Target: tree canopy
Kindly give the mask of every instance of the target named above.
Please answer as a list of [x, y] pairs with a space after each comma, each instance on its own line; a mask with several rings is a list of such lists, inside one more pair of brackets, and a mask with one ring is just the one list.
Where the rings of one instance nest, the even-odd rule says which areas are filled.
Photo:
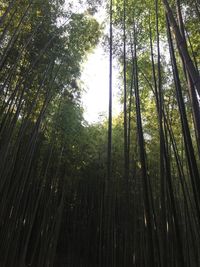
[[[165, 267], [200, 266], [200, 174], [200, 107], [199, 103], [200, 87], [200, 5], [198, 1], [162, 0], [114, 0], [106, 1], [22, 0], [0, 0], [0, 241], [0, 267], [49, 266], [100, 267], [153, 266]], [[85, 120], [81, 99], [83, 91], [80, 81], [82, 66], [90, 52], [97, 46], [103, 35], [110, 64], [108, 90], [109, 99], [108, 108], [108, 117], [101, 122], [89, 125]], [[119, 66], [119, 78], [120, 102], [124, 110], [113, 118], [113, 59], [117, 59]], [[104, 7], [105, 3], [107, 8], [106, 33], [95, 17], [96, 12]]]

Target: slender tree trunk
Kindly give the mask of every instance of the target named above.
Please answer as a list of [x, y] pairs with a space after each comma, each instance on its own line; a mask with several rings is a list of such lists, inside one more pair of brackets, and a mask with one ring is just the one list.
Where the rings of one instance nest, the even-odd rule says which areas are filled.
[[138, 77], [137, 56], [137, 41], [135, 21], [134, 24], [134, 48], [135, 70], [135, 87], [134, 85], [135, 91], [136, 111], [137, 123], [138, 137], [140, 156], [141, 167], [143, 186], [144, 194], [143, 192], [144, 200], [144, 209], [146, 220], [147, 229], [148, 249], [148, 260], [149, 266], [155, 266], [154, 251], [153, 230], [152, 215], [151, 211], [152, 212], [149, 195], [148, 180], [149, 178], [147, 172], [147, 168], [145, 151], [145, 147], [143, 133], [142, 121], [141, 116], [140, 97], [139, 90]]
[[[189, 73], [185, 65], [184, 59], [181, 55], [182, 63], [186, 79], [188, 83], [189, 94], [192, 106], [193, 115], [195, 132], [196, 134], [196, 138], [199, 155], [200, 158], [200, 111], [199, 102], [197, 98], [195, 87], [194, 87]], [[187, 48], [187, 44], [186, 40], [185, 33], [184, 25], [181, 11], [180, 0], [176, 0], [177, 9], [179, 26], [182, 37], [185, 44], [186, 50]], [[197, 70], [198, 72], [198, 68], [196, 68]]]
[[8, 14], [9, 14], [13, 7], [16, 1], [17, 0], [14, 0], [10, 1], [10, 2], [6, 10], [2, 16], [0, 18], [0, 27], [4, 22], [4, 21], [6, 18]]
[[162, 0], [168, 17], [169, 21], [170, 24], [173, 29], [174, 34], [176, 39], [177, 45], [179, 49], [179, 53], [181, 54], [184, 59], [186, 66], [192, 80], [193, 84], [196, 88], [199, 95], [200, 95], [200, 77], [188, 52], [187, 48], [180, 31], [176, 21], [173, 14], [172, 10], [167, 0]]
[[110, 45], [110, 49], [109, 72], [109, 109], [108, 126], [108, 179], [112, 178], [111, 177], [111, 163], [112, 145], [112, 63], [113, 51], [112, 53], [113, 47], [112, 49], [113, 43], [113, 34], [112, 17], [112, 12], [113, 14], [112, 7], [112, 0], [110, 0]]
[[172, 41], [170, 33], [169, 24], [167, 24], [168, 26], [168, 34], [170, 50], [171, 59], [173, 68], [173, 72], [175, 84], [178, 103], [181, 117], [181, 122], [183, 130], [184, 139], [186, 151], [186, 154], [188, 162], [190, 173], [193, 190], [194, 198], [195, 198], [196, 206], [198, 217], [200, 220], [199, 198], [200, 182], [198, 169], [195, 156], [192, 142], [189, 129], [183, 98], [181, 88], [179, 76], [176, 62], [174, 50]]
[[123, 76], [124, 82], [124, 111], [123, 109], [124, 115], [124, 170], [125, 180], [128, 180], [129, 170], [128, 156], [128, 152], [127, 148], [128, 146], [127, 133], [128, 135], [127, 126], [127, 81], [126, 74], [127, 70], [126, 57], [126, 38], [127, 40], [126, 33], [126, 0], [123, 0], [123, 72], [124, 78]]

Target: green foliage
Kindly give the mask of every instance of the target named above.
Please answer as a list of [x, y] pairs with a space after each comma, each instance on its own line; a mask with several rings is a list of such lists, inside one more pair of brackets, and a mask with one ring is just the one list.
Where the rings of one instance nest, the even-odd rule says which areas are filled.
[[[82, 89], [79, 85], [82, 64], [88, 55], [97, 44], [103, 31], [93, 16], [103, 1], [77, 1], [85, 8], [83, 13], [75, 12], [72, 1], [66, 4], [64, 0], [16, 1], [0, 25], [0, 123], [0, 237], [3, 241], [0, 245], [0, 265], [5, 266], [52, 266], [58, 238], [60, 225], [62, 226], [57, 249], [57, 255], [66, 260], [65, 265], [74, 266], [97, 266], [97, 261], [102, 266], [131, 266], [134, 260], [136, 266], [149, 266], [150, 247], [155, 249], [156, 266], [163, 266], [159, 262], [159, 253], [168, 255], [168, 266], [180, 266], [177, 255], [178, 237], [177, 227], [181, 228], [181, 240], [187, 238], [188, 244], [183, 246], [184, 253], [192, 243], [195, 252], [188, 251], [189, 266], [196, 266], [193, 253], [198, 252], [199, 246], [196, 223], [199, 218], [196, 213], [193, 196], [188, 165], [186, 158], [189, 147], [184, 146], [179, 103], [174, 84], [167, 37], [165, 12], [162, 1], [158, 1], [158, 14], [156, 12], [156, 1], [113, 0], [113, 49], [121, 67], [119, 75], [123, 81], [123, 45], [126, 40], [126, 57], [127, 113], [130, 138], [129, 151], [129, 172], [126, 178], [124, 174], [124, 118], [122, 113], [113, 119], [111, 165], [111, 177], [107, 178], [107, 155], [108, 145], [107, 120], [89, 126], [83, 119], [83, 109], [80, 103]], [[199, 49], [198, 6], [191, 1], [181, 1], [189, 53], [198, 66], [200, 60]], [[196, 158], [198, 151], [195, 137], [191, 103], [180, 59], [176, 53], [184, 103]], [[136, 86], [135, 57], [133, 51], [135, 41], [137, 50], [138, 84], [144, 145], [143, 150], [146, 163], [146, 177], [141, 159], [141, 146], [139, 142], [139, 130], [135, 94]], [[166, 153], [163, 167], [170, 170], [163, 175], [160, 168], [162, 155], [160, 141], [162, 136], [160, 130], [158, 95], [162, 98], [162, 125]], [[11, 1], [0, 0], [0, 17], [7, 9]], [[161, 58], [159, 63], [157, 47], [158, 33], [159, 31]], [[159, 74], [161, 74], [160, 86], [161, 97], [157, 91]], [[173, 14], [178, 19], [174, 1], [172, 0]], [[163, 220], [163, 199], [167, 218]], [[152, 224], [152, 236], [148, 233], [150, 220]], [[152, 38], [153, 56], [151, 52], [150, 36]], [[124, 95], [121, 89], [121, 102], [124, 102]], [[146, 178], [147, 190], [145, 191], [144, 175]], [[158, 32], [155, 26], [158, 15]], [[167, 242], [168, 250], [162, 249]], [[162, 236], [165, 228], [167, 238]], [[144, 206], [149, 201], [149, 210]], [[178, 220], [173, 208], [177, 210]], [[149, 244], [150, 236], [154, 240]], [[124, 23], [126, 36], [124, 40]], [[185, 198], [184, 191], [185, 187], [187, 193]], [[165, 196], [161, 194], [163, 187]], [[153, 71], [155, 67], [155, 78]]]

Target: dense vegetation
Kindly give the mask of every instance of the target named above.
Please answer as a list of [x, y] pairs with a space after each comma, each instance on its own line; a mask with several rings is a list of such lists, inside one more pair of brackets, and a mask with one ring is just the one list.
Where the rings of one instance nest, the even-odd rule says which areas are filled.
[[[81, 66], [89, 52], [97, 45], [103, 33], [102, 28], [93, 16], [104, 2], [100, 0], [93, 1], [35, 0], [0, 0], [0, 201], [0, 266], [5, 267], [46, 266], [95, 267], [160, 266], [165, 267], [200, 266], [200, 108], [199, 104], [200, 88], [199, 66], [200, 62], [200, 3], [196, 0], [115, 0], [107, 1], [107, 18], [110, 29], [105, 48], [110, 54], [110, 71], [108, 119], [103, 122], [90, 125], [84, 120], [81, 102], [82, 87], [80, 82]], [[112, 74], [114, 57], [118, 59], [120, 66], [120, 98], [124, 111], [116, 117], [112, 118]], [[73, 2], [77, 2], [78, 9]]]

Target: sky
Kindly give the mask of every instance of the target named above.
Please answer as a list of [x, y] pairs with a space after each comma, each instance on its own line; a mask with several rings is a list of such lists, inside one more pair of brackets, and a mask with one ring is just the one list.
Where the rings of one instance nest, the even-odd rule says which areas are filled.
[[[81, 81], [85, 90], [82, 98], [82, 102], [84, 109], [84, 118], [90, 123], [98, 122], [103, 120], [108, 115], [109, 95], [109, 54], [105, 52], [105, 48], [101, 45], [101, 40], [96, 48], [95, 46], [93, 53], [89, 54], [87, 60], [82, 67]], [[118, 85], [117, 72], [118, 67], [117, 62], [113, 59], [113, 115], [117, 115], [120, 111], [120, 107], [118, 99]], [[95, 17], [99, 23], [104, 22], [106, 16], [104, 7], [101, 7]], [[107, 25], [105, 28], [105, 33], [110, 29]]]
[[82, 98], [82, 101], [84, 109], [84, 118], [90, 123], [101, 120], [101, 115], [106, 115], [108, 107], [108, 100], [109, 78], [109, 62], [107, 57], [104, 53], [103, 49], [100, 44], [95, 49], [93, 53], [89, 55], [87, 61], [84, 63], [81, 78], [85, 91]]
[[[88, 56], [88, 60], [84, 63], [81, 79], [85, 91], [82, 98], [82, 102], [84, 109], [84, 118], [90, 123], [92, 123], [100, 121], [107, 116], [108, 112], [109, 94], [109, 55], [105, 53], [104, 49], [100, 44], [94, 49], [93, 53]], [[118, 101], [118, 96], [117, 73], [116, 66], [113, 69], [113, 114], [116, 115], [120, 112], [120, 107]]]
[[[100, 40], [98, 45], [94, 49], [92, 53], [87, 56], [87, 60], [83, 63], [82, 68], [82, 74], [80, 79], [81, 87], [84, 91], [82, 95], [82, 103], [84, 110], [84, 116], [85, 120], [89, 123], [93, 123], [102, 121], [108, 114], [109, 92], [109, 54], [105, 52], [105, 50], [102, 45]], [[118, 91], [117, 66], [118, 68], [117, 62], [113, 59], [113, 115], [117, 115], [120, 111], [120, 106], [118, 100]], [[80, 5], [79, 0], [74, 0], [72, 1], [66, 1], [65, 7], [66, 11], [70, 2], [70, 4], [72, 9], [76, 12], [84, 12], [84, 0], [82, 0]], [[106, 16], [105, 1], [94, 16], [100, 24], [105, 22]], [[104, 33], [109, 32], [109, 24], [105, 28]]]

